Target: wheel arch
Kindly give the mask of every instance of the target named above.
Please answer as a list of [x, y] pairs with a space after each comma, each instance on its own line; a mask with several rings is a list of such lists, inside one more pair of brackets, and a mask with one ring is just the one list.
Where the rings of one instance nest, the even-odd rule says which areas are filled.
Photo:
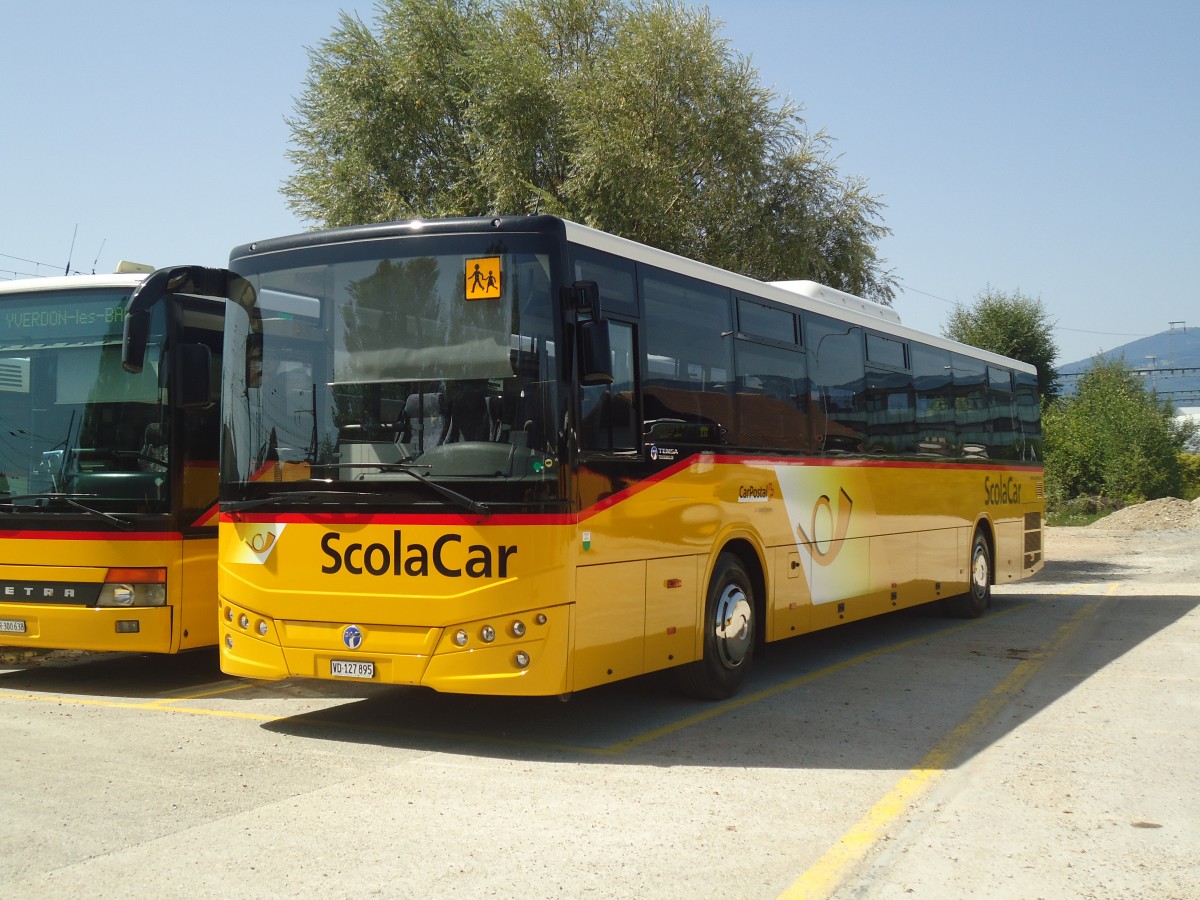
[[989, 575], [989, 582], [993, 587], [996, 583], [996, 537], [994, 524], [986, 514], [981, 514], [978, 518], [972, 531], [971, 544], [973, 545], [975, 534], [982, 534], [988, 546], [988, 550], [993, 563], [990, 568]]

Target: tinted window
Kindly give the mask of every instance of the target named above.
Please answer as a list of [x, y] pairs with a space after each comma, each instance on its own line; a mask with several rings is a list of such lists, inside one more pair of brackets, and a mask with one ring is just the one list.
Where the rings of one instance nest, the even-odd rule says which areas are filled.
[[913, 378], [915, 398], [915, 451], [920, 454], [943, 456], [957, 451], [953, 381], [952, 357], [950, 351], [914, 344], [911, 348]]
[[1012, 459], [1021, 457], [1015, 421], [1014, 399], [1012, 387], [1012, 375], [1009, 370], [988, 366], [988, 410], [989, 454], [992, 458]]
[[1022, 458], [1030, 460], [1037, 460], [1041, 458], [1041, 444], [1042, 436], [1040, 418], [1040, 399], [1036, 374], [1017, 372], [1015, 376], [1015, 403], [1021, 440]]
[[790, 312], [745, 299], [738, 298], [738, 331], [744, 334], [785, 343], [796, 343], [795, 315]]
[[735, 394], [738, 409], [736, 442], [742, 446], [807, 451], [811, 449], [808, 408], [809, 400], [804, 353], [741, 339], [736, 346], [736, 381]]
[[634, 264], [627, 260], [589, 248], [572, 246], [573, 270], [575, 281], [595, 281], [599, 288], [602, 312], [607, 313], [618, 313], [633, 316], [639, 314], [635, 286]]
[[912, 451], [915, 444], [915, 403], [912, 378], [908, 373], [868, 368], [866, 375], [865, 405], [868, 437], [868, 453], [904, 454]]
[[865, 374], [862, 332], [860, 328], [822, 316], [805, 313], [803, 319], [810, 363], [809, 368], [812, 401], [815, 419], [813, 429], [816, 448], [831, 452], [860, 452], [864, 448], [866, 436], [865, 412], [863, 408], [863, 391]]
[[953, 353], [955, 418], [961, 451], [964, 456], [987, 457], [990, 442], [988, 422], [986, 365], [979, 361]]
[[868, 362], [904, 369], [908, 368], [908, 348], [905, 342], [875, 334], [867, 333], [866, 338], [867, 356]]
[[582, 387], [580, 442], [585, 449], [618, 452], [633, 450], [637, 448], [636, 403], [634, 372], [634, 353], [633, 326], [624, 323], [610, 322], [609, 329], [614, 381], [610, 384], [587, 386]]
[[645, 334], [644, 397], [647, 440], [676, 443], [723, 443], [733, 420], [730, 394], [732, 327], [729, 291], [648, 267], [643, 270], [641, 284], [645, 310], [643, 325]]

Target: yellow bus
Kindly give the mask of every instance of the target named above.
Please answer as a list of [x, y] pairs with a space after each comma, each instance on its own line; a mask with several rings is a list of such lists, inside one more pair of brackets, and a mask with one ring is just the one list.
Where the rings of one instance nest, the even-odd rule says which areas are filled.
[[[216, 520], [219, 375], [223, 304], [211, 299], [173, 299], [157, 308], [143, 337], [148, 364], [139, 376], [122, 371], [122, 332], [127, 302], [152, 267], [122, 263], [114, 275], [87, 275], [0, 281], [0, 644], [27, 648], [168, 653], [216, 643]], [[193, 395], [179, 389], [179, 375], [185, 358], [202, 370]]]
[[763, 644], [916, 604], [940, 601], [952, 615], [977, 616], [989, 605], [991, 584], [1029, 576], [1042, 566], [1043, 491], [1036, 372], [1028, 365], [907, 329], [891, 310], [813, 283], [765, 284], [557, 218], [543, 216], [417, 221], [312, 232], [237, 247], [226, 270], [173, 270], [228, 300], [225, 335], [219, 570], [221, 666], [226, 673], [268, 679], [298, 676], [426, 686], [440, 691], [506, 695], [559, 695], [671, 667], [689, 692], [714, 699], [735, 693]]

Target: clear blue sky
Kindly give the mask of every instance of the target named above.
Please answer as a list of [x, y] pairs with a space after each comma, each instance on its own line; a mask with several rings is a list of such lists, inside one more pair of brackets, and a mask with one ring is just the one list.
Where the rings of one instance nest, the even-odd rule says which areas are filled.
[[[1176, 320], [1200, 329], [1196, 268], [1200, 193], [1200, 4], [1193, 0], [1010, 0], [1004, 4], [971, 0], [715, 0], [708, 5], [734, 50], [750, 57], [765, 84], [803, 104], [809, 128], [831, 134], [842, 174], [864, 176], [886, 204], [884, 220], [893, 233], [879, 248], [904, 286], [894, 305], [907, 324], [938, 333], [955, 301], [970, 303], [986, 287], [1041, 297], [1055, 325], [1062, 364], [1161, 330]], [[0, 274], [60, 274], [68, 262], [81, 271], [110, 271], [121, 257], [163, 265], [190, 262], [220, 265], [235, 244], [303, 230], [278, 191], [290, 171], [286, 123], [307, 71], [307, 49], [332, 32], [340, 8], [373, 20], [373, 3], [324, 0], [210, 0], [205, 1], [8, 3], [0, 13]]]

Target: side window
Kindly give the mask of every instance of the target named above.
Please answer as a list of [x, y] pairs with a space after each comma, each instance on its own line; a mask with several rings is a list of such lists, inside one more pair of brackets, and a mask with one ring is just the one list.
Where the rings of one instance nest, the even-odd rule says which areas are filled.
[[834, 453], [860, 453], [866, 445], [866, 419], [864, 405], [865, 362], [862, 330], [858, 327], [823, 316], [805, 313], [803, 317], [804, 334], [809, 357], [809, 372], [814, 419], [813, 428], [816, 449]]
[[987, 457], [989, 445], [987, 395], [987, 368], [984, 363], [955, 353], [953, 357], [955, 416], [957, 435], [963, 457]]
[[794, 346], [797, 342], [795, 314], [787, 310], [769, 306], [764, 303], [739, 297], [737, 303], [739, 337], [755, 337]]
[[915, 403], [912, 378], [909, 373], [868, 367], [866, 374], [865, 402], [868, 437], [868, 452], [880, 454], [904, 454], [912, 452], [915, 442]]
[[988, 399], [989, 421], [989, 454], [992, 458], [1013, 459], [1020, 457], [1014, 418], [1015, 412], [1012, 379], [1010, 370], [988, 366]]
[[636, 450], [638, 446], [639, 429], [637, 428], [634, 357], [634, 327], [629, 324], [610, 320], [610, 339], [614, 379], [611, 384], [582, 386], [580, 437], [583, 450], [597, 452], [624, 452]]
[[737, 402], [737, 444], [749, 448], [810, 451], [809, 404], [806, 358], [798, 349], [788, 349], [740, 339], [735, 349], [736, 357], [735, 397]]
[[1037, 376], [1031, 373], [1015, 372], [1015, 403], [1022, 448], [1021, 457], [1028, 460], [1041, 460], [1041, 445], [1042, 437], [1040, 417], [1040, 400]]
[[635, 287], [635, 268], [633, 262], [591, 248], [574, 245], [571, 247], [573, 276], [576, 281], [595, 281], [600, 291], [601, 307], [605, 315], [617, 314], [635, 317], [639, 314]]
[[916, 439], [915, 452], [921, 455], [946, 456], [957, 450], [952, 358], [950, 351], [913, 343], [911, 348], [913, 379], [915, 398]]
[[915, 443], [915, 401], [912, 376], [909, 371], [910, 357], [908, 342], [868, 331], [866, 335], [866, 370], [865, 403], [868, 437], [868, 452], [878, 454], [905, 454], [911, 452]]
[[646, 357], [643, 370], [646, 438], [650, 443], [724, 444], [733, 425], [730, 380], [732, 376], [732, 318], [729, 291], [647, 266], [639, 271], [645, 311], [643, 321]]

